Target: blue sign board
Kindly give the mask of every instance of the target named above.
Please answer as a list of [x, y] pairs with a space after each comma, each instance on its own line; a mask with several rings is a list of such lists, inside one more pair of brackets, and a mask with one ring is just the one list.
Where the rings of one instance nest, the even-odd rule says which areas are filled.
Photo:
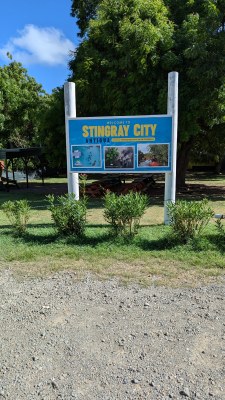
[[70, 172], [107, 173], [151, 173], [170, 172], [172, 162], [171, 158], [172, 150], [172, 117], [167, 115], [161, 116], [140, 116], [118, 117], [75, 118], [68, 119], [69, 128]]

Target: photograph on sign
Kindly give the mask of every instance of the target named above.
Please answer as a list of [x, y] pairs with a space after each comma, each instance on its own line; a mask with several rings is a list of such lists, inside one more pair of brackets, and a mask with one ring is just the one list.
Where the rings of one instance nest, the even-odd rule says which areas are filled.
[[155, 167], [161, 167], [168, 166], [169, 148], [169, 144], [157, 144], [148, 143], [144, 144], [138, 144], [138, 168]]
[[134, 169], [134, 147], [128, 146], [108, 146], [104, 148], [104, 152], [105, 168], [108, 169]]
[[170, 172], [172, 163], [172, 117], [167, 115], [160, 116], [142, 116], [108, 117], [72, 118], [68, 118], [69, 134], [70, 162], [70, 168], [71, 172], [93, 173], [95, 172], [126, 173], [149, 173], [152, 171], [155, 173]]
[[101, 157], [101, 147], [98, 145], [83, 145], [85, 146], [78, 145], [77, 145], [72, 146], [72, 166], [74, 167], [95, 168], [99, 168], [102, 166]]

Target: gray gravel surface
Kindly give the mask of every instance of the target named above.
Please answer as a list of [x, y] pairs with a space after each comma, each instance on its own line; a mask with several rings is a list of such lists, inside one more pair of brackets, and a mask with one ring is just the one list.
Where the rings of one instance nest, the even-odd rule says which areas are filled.
[[47, 278], [23, 279], [17, 280], [9, 271], [2, 271], [0, 275], [0, 344], [1, 348], [0, 369], [0, 399], [27, 400], [75, 399], [80, 400], [149, 399], [153, 400], [182, 399], [221, 400], [225, 399], [225, 312], [224, 300], [225, 288], [224, 283], [195, 288], [169, 288], [153, 286], [146, 288], [135, 286], [121, 286], [117, 280], [99, 281], [90, 275], [79, 281], [74, 273], [61, 273]]

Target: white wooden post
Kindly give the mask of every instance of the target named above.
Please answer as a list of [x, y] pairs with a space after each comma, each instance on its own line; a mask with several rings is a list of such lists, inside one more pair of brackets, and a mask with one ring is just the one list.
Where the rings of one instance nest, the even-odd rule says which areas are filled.
[[167, 210], [167, 203], [170, 201], [175, 202], [176, 194], [176, 173], [177, 151], [177, 141], [178, 119], [178, 72], [170, 72], [168, 75], [168, 93], [167, 114], [172, 116], [172, 171], [165, 174], [165, 181], [164, 204], [164, 223], [168, 225], [169, 223], [169, 218]]
[[75, 83], [71, 82], [66, 82], [64, 85], [64, 93], [65, 115], [66, 138], [67, 169], [68, 192], [69, 193], [74, 193], [75, 195], [75, 199], [79, 201], [79, 177], [78, 173], [74, 173], [70, 172], [70, 156], [71, 150], [69, 147], [69, 129], [68, 118], [76, 118], [76, 100], [75, 87]]

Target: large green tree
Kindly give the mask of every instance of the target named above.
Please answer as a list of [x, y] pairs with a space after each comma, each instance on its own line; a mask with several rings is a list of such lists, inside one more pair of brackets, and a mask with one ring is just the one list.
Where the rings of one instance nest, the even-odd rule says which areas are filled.
[[187, 165], [190, 151], [196, 139], [202, 132], [212, 128], [213, 124], [219, 124], [218, 115], [220, 111], [220, 100], [219, 95], [224, 84], [225, 68], [225, 20], [224, 16], [225, 0], [157, 0], [153, 2], [148, 0], [77, 0], [72, 3], [72, 14], [78, 18], [78, 24], [81, 30], [80, 34], [84, 38], [74, 55], [70, 65], [73, 80], [77, 83], [78, 101], [78, 112], [82, 115], [105, 115], [162, 113], [166, 111], [166, 95], [167, 75], [169, 71], [174, 70], [178, 71], [180, 75], [179, 84], [179, 133], [177, 181], [179, 185], [184, 184]]
[[66, 165], [66, 150], [65, 127], [64, 98], [64, 93], [62, 88], [58, 87], [59, 88], [54, 89], [52, 94], [49, 96], [44, 112], [42, 113], [41, 122], [40, 136], [41, 142], [45, 149], [46, 150], [48, 165], [58, 171], [65, 169]]
[[[225, 70], [225, 34], [224, 25], [225, 1], [203, 0], [186, 0], [181, 2], [177, 0], [164, 0], [170, 11], [170, 18], [173, 22], [175, 27], [174, 34], [174, 44], [172, 50], [176, 57], [177, 61], [174, 67], [180, 74], [179, 93], [179, 133], [178, 156], [178, 184], [184, 184], [185, 178], [185, 173], [188, 163], [190, 152], [196, 141], [204, 146], [205, 135], [211, 135], [213, 125], [219, 124], [223, 118], [221, 110], [221, 90], [224, 84]], [[219, 130], [214, 129], [214, 132], [219, 132]]]
[[85, 34], [87, 30], [90, 19], [95, 17], [96, 13], [96, 9], [99, 2], [99, 0], [72, 0], [71, 14], [72, 16], [77, 18], [77, 23], [80, 30], [79, 34], [82, 38]]
[[149, 0], [104, 0], [98, 5], [96, 18], [89, 21], [87, 35], [78, 48], [70, 65], [72, 72], [72, 79], [76, 81], [77, 89], [77, 106], [79, 115], [130, 115], [140, 113], [153, 113], [159, 110], [159, 99], [158, 92], [162, 89], [165, 94], [167, 82], [165, 78], [174, 55], [169, 51], [172, 45], [173, 26], [168, 19], [168, 12], [162, 0], [156, 0], [149, 5]]
[[22, 147], [31, 146], [39, 144], [39, 134], [40, 118], [41, 112], [45, 105], [46, 98], [42, 86], [35, 81], [35, 79], [29, 76], [26, 69], [18, 62], [12, 61], [7, 65], [0, 67], [0, 147]]

